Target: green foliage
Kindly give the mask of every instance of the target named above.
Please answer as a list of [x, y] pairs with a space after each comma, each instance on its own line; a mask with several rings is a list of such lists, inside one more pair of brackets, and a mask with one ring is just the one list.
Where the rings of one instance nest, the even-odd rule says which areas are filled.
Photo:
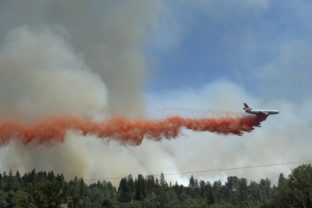
[[63, 175], [57, 175], [52, 172], [38, 172], [34, 170], [21, 176], [19, 172], [13, 173], [11, 170], [8, 174], [4, 172], [0, 174], [0, 208], [57, 208], [65, 204], [70, 208], [152, 208], [242, 208], [246, 207], [277, 208], [304, 207], [311, 207], [312, 195], [312, 169], [311, 165], [301, 165], [293, 170], [289, 177], [285, 178], [283, 174], [279, 175], [278, 186], [272, 187], [269, 179], [261, 179], [259, 183], [253, 181], [248, 184], [246, 179], [233, 176], [228, 177], [227, 181], [224, 185], [220, 181], [216, 181], [212, 184], [208, 181], [199, 181], [191, 175], [188, 187], [178, 184], [168, 185], [162, 173], [159, 179], [151, 175], [144, 178], [143, 175], [139, 175], [134, 180], [131, 175], [121, 179], [117, 191], [111, 182], [101, 181], [87, 185], [82, 178], [75, 178], [69, 181], [65, 181]]
[[312, 168], [310, 164], [306, 165], [302, 165], [294, 169], [287, 180], [283, 177], [282, 173], [279, 178], [278, 188], [276, 188], [271, 201], [262, 207], [286, 208], [295, 207], [293, 208], [300, 207], [312, 207]]
[[119, 185], [118, 191], [119, 195], [118, 200], [120, 202], [130, 202], [132, 199], [132, 194], [131, 189], [128, 182], [126, 178], [122, 178]]
[[136, 181], [135, 182], [135, 200], [143, 201], [146, 196], [146, 183], [144, 177], [142, 175], [138, 175], [138, 177]]
[[31, 194], [37, 207], [57, 208], [64, 200], [65, 202], [66, 194], [66, 187], [63, 176], [58, 176], [52, 181], [46, 181], [41, 183], [37, 186], [33, 188]]

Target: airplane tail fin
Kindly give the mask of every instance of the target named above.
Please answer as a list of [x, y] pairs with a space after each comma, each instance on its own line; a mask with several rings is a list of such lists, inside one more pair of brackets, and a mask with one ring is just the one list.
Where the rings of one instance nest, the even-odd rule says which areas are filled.
[[249, 109], [250, 109], [250, 108], [247, 103], [244, 103], [244, 109], [243, 107], [244, 110]]

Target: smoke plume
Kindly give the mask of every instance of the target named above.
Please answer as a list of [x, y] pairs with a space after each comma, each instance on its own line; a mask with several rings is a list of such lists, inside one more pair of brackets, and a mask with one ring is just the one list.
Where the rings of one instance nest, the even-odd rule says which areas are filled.
[[[147, 38], [146, 34], [155, 24], [160, 4], [153, 1], [137, 0], [129, 2], [103, 1], [93, 0], [87, 2], [83, 0], [50, 0], [46, 1], [34, 0], [21, 1], [17, 0], [0, 2], [0, 114], [1, 121], [17, 117], [22, 123], [32, 123], [42, 118], [53, 116], [59, 117], [65, 115], [94, 120], [106, 118], [108, 113], [112, 115], [122, 115], [132, 117], [139, 117], [144, 115], [145, 105], [143, 98], [143, 85], [146, 79], [145, 64], [141, 49]], [[92, 163], [100, 158], [102, 163], [107, 165], [112, 158], [119, 158], [113, 152], [120, 152], [117, 147], [112, 145], [108, 147], [104, 144], [98, 144], [92, 139], [86, 144], [80, 139], [81, 135], [73, 133], [68, 133], [63, 144], [54, 146], [50, 148], [42, 147], [30, 148], [13, 141], [0, 151], [1, 157], [6, 158], [0, 165], [3, 170], [13, 170], [28, 171], [34, 168], [41, 170], [51, 170], [64, 173], [65, 177], [70, 178], [76, 176], [92, 177], [92, 175], [114, 175], [121, 170], [114, 170], [114, 165], [110, 165], [110, 172], [106, 172], [106, 168]], [[93, 151], [99, 145], [103, 146], [101, 151]], [[124, 170], [130, 172], [131, 165]], [[128, 152], [128, 158], [133, 153]]]
[[11, 138], [17, 138], [24, 144], [45, 144], [47, 145], [64, 141], [66, 134], [67, 129], [79, 130], [83, 135], [92, 134], [102, 138], [112, 138], [126, 144], [140, 144], [144, 137], [154, 140], [160, 140], [164, 138], [170, 139], [175, 138], [180, 134], [182, 128], [184, 128], [196, 131], [207, 131], [226, 135], [228, 134], [241, 135], [245, 132], [249, 132], [253, 130], [255, 126], [259, 126], [262, 121], [267, 117], [265, 116], [258, 115], [249, 116], [217, 118], [203, 119], [185, 118], [177, 116], [168, 118], [161, 120], [132, 120], [124, 118], [115, 118], [102, 122], [96, 122], [74, 118], [51, 118], [42, 120], [30, 126], [23, 125], [22, 123], [12, 121], [0, 122], [0, 145], [8, 143]]

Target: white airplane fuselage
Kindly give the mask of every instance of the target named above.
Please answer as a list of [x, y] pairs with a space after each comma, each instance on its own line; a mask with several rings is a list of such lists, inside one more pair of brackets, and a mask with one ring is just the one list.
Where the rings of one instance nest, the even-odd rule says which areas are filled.
[[258, 109], [253, 109], [249, 107], [245, 102], [244, 104], [244, 108], [242, 109], [244, 109], [246, 113], [258, 115], [266, 115], [266, 116], [274, 114], [279, 114], [279, 111], [277, 110], [270, 110], [272, 109], [268, 110]]
[[280, 112], [276, 110], [264, 110], [260, 109], [254, 110], [250, 109], [246, 109], [245, 112], [251, 114], [261, 114], [261, 113], [269, 115], [273, 114], [277, 114]]

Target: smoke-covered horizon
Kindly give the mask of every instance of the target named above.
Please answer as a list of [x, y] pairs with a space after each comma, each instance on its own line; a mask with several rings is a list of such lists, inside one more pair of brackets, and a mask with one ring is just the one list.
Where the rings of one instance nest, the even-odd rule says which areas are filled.
[[[212, 42], [201, 37], [205, 31], [186, 42], [182, 40], [198, 28], [185, 29], [192, 24], [182, 12], [198, 6], [208, 14], [209, 25], [225, 25], [232, 11], [242, 11], [243, 16], [256, 11], [254, 18], [261, 17], [261, 13], [271, 6], [270, 1], [250, 1], [246, 4], [240, 3], [231, 5], [228, 9], [222, 11], [224, 1], [212, 1], [208, 3], [198, 0], [193, 4], [179, 1], [177, 14], [182, 20], [172, 19], [173, 11], [172, 2], [136, 0], [129, 2], [118, 1], [50, 0], [43, 1], [35, 0], [17, 1], [0, 1], [0, 121], [13, 118], [29, 124], [50, 116], [72, 116], [95, 121], [102, 121], [113, 116], [124, 116], [129, 118], [144, 119], [151, 112], [157, 117], [162, 113], [156, 109], [173, 108], [197, 109], [220, 112], [241, 112], [242, 102], [247, 102], [256, 108], [276, 108], [282, 112], [276, 116], [269, 116], [260, 128], [242, 137], [216, 135], [209, 133], [201, 133], [183, 130], [176, 141], [163, 140], [159, 142], [144, 140], [140, 146], [123, 146], [117, 141], [102, 141], [95, 135], [85, 135], [72, 130], [67, 131], [63, 144], [49, 147], [43, 146], [25, 146], [14, 140], [0, 150], [0, 154], [3, 159], [0, 164], [2, 170], [51, 170], [63, 173], [67, 179], [77, 176], [88, 178], [110, 178], [123, 177], [131, 173], [153, 174], [163, 172], [178, 172], [285, 162], [311, 159], [310, 146], [312, 100], [303, 90], [296, 90], [296, 86], [309, 86], [308, 77], [304, 75], [310, 63], [309, 51], [304, 41], [280, 42], [275, 39], [268, 43], [278, 42], [276, 46], [270, 46], [266, 56], [258, 58], [260, 53], [266, 50], [267, 44], [263, 44], [265, 36], [255, 36], [254, 31], [238, 27], [233, 31], [229, 31], [230, 25], [223, 29], [215, 28], [208, 30]], [[280, 172], [289, 173], [291, 165], [276, 168], [244, 170], [200, 175], [201, 179], [210, 179], [232, 174], [254, 180], [265, 177], [275, 180]], [[184, 52], [181, 47], [200, 40], [200, 46], [215, 49], [208, 54], [207, 61], [213, 63], [211, 68], [200, 71], [195, 70], [202, 67], [200, 56], [207, 51], [197, 51], [195, 43]], [[217, 72], [223, 67], [214, 60], [219, 60], [226, 65], [235, 65], [234, 73], [252, 83], [253, 88], [227, 76], [231, 74]], [[161, 90], [167, 80], [179, 89], [152, 92], [146, 90], [147, 83], [155, 78], [154, 82]], [[163, 57], [172, 53], [177, 56], [168, 56], [171, 62], [151, 58], [154, 54], [144, 48], [153, 46], [164, 53]], [[259, 71], [247, 71], [243, 66], [254, 67], [249, 63], [255, 61]], [[290, 93], [301, 97], [297, 100], [280, 95], [286, 95]], [[184, 176], [174, 175], [169, 179], [184, 181]], [[235, 52], [235, 56], [226, 49], [227, 44]], [[300, 73], [296, 73], [293, 67], [300, 65]], [[157, 75], [161, 73], [168, 74], [167, 79]], [[270, 27], [269, 34], [279, 34]], [[191, 65], [184, 62], [186, 59], [192, 61]], [[199, 85], [203, 79], [208, 81]], [[217, 48], [219, 42], [223, 43]]]

